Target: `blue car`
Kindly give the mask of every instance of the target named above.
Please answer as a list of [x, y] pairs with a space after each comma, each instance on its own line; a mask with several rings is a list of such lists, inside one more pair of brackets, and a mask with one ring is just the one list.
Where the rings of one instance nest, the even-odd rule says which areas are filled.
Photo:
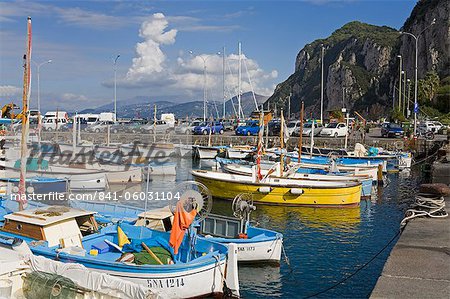
[[203, 122], [199, 125], [195, 127], [194, 126], [193, 132], [194, 134], [199, 135], [208, 135], [211, 130], [211, 134], [223, 134], [224, 132], [224, 128], [221, 122], [220, 122], [214, 121], [216, 122]]
[[381, 132], [381, 136], [384, 137], [403, 137], [404, 133], [404, 132], [403, 128], [399, 125], [394, 123], [385, 123], [382, 125]]
[[237, 135], [245, 136], [258, 135], [260, 130], [259, 121], [254, 120], [252, 121], [248, 121], [245, 125], [239, 126], [236, 128], [235, 133]]

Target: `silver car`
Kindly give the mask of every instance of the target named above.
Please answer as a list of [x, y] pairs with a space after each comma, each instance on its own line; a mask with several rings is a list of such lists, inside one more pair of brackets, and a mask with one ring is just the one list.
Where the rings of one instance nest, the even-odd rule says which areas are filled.
[[158, 120], [157, 119], [156, 124], [152, 121], [149, 123], [143, 126], [141, 126], [141, 132], [143, 133], [154, 134], [152, 133], [160, 134], [164, 134], [169, 133], [172, 128], [171, 127], [171, 126], [164, 121], [162, 120]]

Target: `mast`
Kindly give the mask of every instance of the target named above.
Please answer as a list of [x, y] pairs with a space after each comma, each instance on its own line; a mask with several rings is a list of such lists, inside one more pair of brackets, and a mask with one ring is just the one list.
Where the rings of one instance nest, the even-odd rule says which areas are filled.
[[21, 155], [19, 188], [18, 192], [20, 200], [19, 201], [19, 209], [20, 211], [24, 209], [26, 202], [26, 196], [25, 192], [26, 186], [26, 176], [27, 154], [28, 121], [28, 104], [30, 95], [31, 81], [31, 70], [30, 66], [31, 60], [32, 38], [31, 17], [28, 17], [27, 22], [27, 32], [26, 53], [24, 56], [24, 74], [23, 79], [24, 79], [22, 103], [23, 103], [22, 123], [21, 142]]
[[298, 163], [302, 162], [301, 161], [302, 143], [303, 126], [304, 110], [304, 103], [302, 100], [301, 104], [300, 117], [300, 127], [298, 143]]
[[223, 119], [225, 119], [226, 113], [226, 104], [225, 87], [225, 46], [223, 47], [222, 56], [222, 64], [223, 62], [222, 71], [222, 82], [223, 100]]
[[284, 165], [284, 156], [283, 152], [284, 146], [284, 113], [282, 108], [281, 111], [281, 118], [280, 137], [280, 147], [281, 151], [280, 160], [280, 177], [284, 176], [283, 175]]
[[241, 79], [242, 75], [241, 62], [242, 57], [241, 42], [239, 42], [238, 45], [238, 53], [239, 57], [238, 70], [238, 109], [239, 119], [243, 118], [243, 115], [241, 114], [242, 110], [241, 105]]
[[312, 158], [314, 143], [314, 135], [315, 121], [313, 117], [312, 122], [311, 137], [310, 144], [311, 142], [310, 147], [310, 158]]
[[262, 153], [263, 142], [264, 130], [264, 115], [263, 108], [260, 113], [259, 126], [258, 138], [257, 157], [256, 161], [257, 173], [257, 179], [259, 182], [262, 178], [261, 169], [260, 165]]
[[156, 143], [156, 129], [157, 113], [157, 107], [155, 103], [154, 108], [154, 117], [153, 132], [153, 142]]

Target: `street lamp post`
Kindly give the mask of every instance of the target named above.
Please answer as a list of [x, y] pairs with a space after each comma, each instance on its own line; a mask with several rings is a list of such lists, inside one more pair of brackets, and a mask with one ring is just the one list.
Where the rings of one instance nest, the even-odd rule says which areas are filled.
[[[399, 78], [398, 95], [398, 105], [400, 108], [401, 102], [401, 89], [402, 71], [402, 57], [403, 56], [399, 55], [396, 57], [399, 58]], [[394, 104], [393, 109], [395, 112], [395, 106]]]
[[407, 111], [406, 113], [408, 119], [410, 115], [410, 103], [409, 105], [410, 99], [410, 90], [411, 80], [409, 79], [407, 79], [407, 86], [408, 84], [407, 90], [408, 88], [407, 95]]
[[[48, 60], [39, 64], [32, 60], [32, 62], [36, 65], [37, 69], [37, 90], [38, 88], [37, 97], [37, 108], [40, 114], [40, 69], [42, 65], [48, 64], [52, 62], [52, 60]], [[29, 103], [28, 104], [29, 106]]]
[[[37, 100], [38, 120], [38, 131], [37, 129], [38, 135], [38, 147], [40, 151], [41, 140], [41, 136], [40, 132], [41, 130], [41, 116], [40, 97], [40, 67], [46, 64], [48, 64], [52, 62], [52, 60], [48, 60], [39, 64], [32, 60], [31, 60], [37, 67], [37, 86], [38, 91]], [[28, 105], [29, 107], [29, 102]]]
[[117, 66], [117, 62], [120, 56], [120, 54], [118, 54], [115, 58], [113, 63], [114, 67], [114, 120], [116, 123], [117, 119], [117, 87], [116, 80]]
[[400, 34], [404, 35], [402, 34], [408, 35], [414, 38], [415, 42], [415, 78], [414, 97], [414, 135], [418, 134], [417, 133], [417, 115], [419, 107], [418, 106], [417, 92], [418, 90], [418, 39], [423, 32], [424, 32], [430, 27], [435, 24], [436, 19], [433, 19], [433, 20], [430, 25], [425, 28], [416, 36], [414, 34], [407, 32], [400, 31]]
[[402, 113], [402, 107], [403, 97], [404, 95], [402, 91], [402, 87], [401, 84], [405, 74], [405, 71], [402, 70], [400, 73], [399, 93], [399, 100], [398, 107], [399, 113]]
[[402, 115], [405, 115], [406, 113], [406, 89], [407, 81], [406, 83], [407, 78], [407, 74], [405, 69], [403, 79], [403, 98], [402, 111], [401, 109]]

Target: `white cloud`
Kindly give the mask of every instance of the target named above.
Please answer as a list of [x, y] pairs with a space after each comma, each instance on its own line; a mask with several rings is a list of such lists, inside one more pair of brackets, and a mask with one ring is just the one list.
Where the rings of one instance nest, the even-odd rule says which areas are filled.
[[64, 101], [73, 101], [80, 102], [87, 101], [88, 99], [87, 97], [83, 95], [79, 95], [71, 93], [65, 93], [61, 95], [61, 100]]
[[[222, 93], [223, 67], [223, 59], [221, 55], [215, 54], [205, 54], [189, 55], [180, 50], [175, 63], [170, 64], [161, 46], [174, 44], [177, 36], [177, 29], [168, 29], [170, 20], [161, 13], [157, 13], [142, 23], [139, 34], [144, 40], [136, 45], [136, 56], [124, 79], [118, 79], [118, 85], [127, 88], [152, 88], [152, 92], [158, 89], [201, 97], [204, 86], [204, 68], [206, 64], [208, 95], [218, 97]], [[272, 82], [278, 75], [276, 69], [266, 73], [256, 61], [242, 55], [242, 69], [241, 92], [245, 92], [253, 90], [258, 94], [269, 95], [273, 92], [274, 86]], [[231, 97], [237, 93], [238, 77], [238, 62], [239, 56], [235, 54], [229, 54], [226, 58], [225, 81]], [[111, 88], [111, 82], [106, 82], [102, 84]]]
[[23, 89], [15, 86], [9, 85], [3, 85], [5, 86], [0, 86], [0, 97], [7, 97], [18, 96], [22, 94]]
[[150, 19], [143, 22], [140, 29], [139, 36], [145, 40], [137, 44], [136, 47], [136, 53], [137, 57], [134, 58], [132, 66], [128, 70], [124, 84], [129, 83], [134, 84], [140, 82], [153, 81], [162, 78], [157, 75], [163, 72], [165, 65], [166, 56], [161, 49], [161, 45], [166, 45], [173, 44], [177, 33], [177, 29], [171, 29], [167, 31], [168, 21], [162, 13], [155, 13]]

